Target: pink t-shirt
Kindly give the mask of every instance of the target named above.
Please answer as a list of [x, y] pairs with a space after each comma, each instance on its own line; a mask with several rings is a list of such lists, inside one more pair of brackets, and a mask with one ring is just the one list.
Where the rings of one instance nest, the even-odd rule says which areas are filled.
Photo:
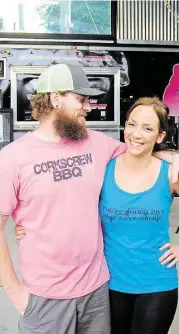
[[125, 148], [123, 144], [99, 132], [89, 131], [89, 136], [87, 140], [77, 142], [65, 140], [58, 143], [54, 143], [42, 140], [36, 137], [34, 133], [29, 133], [5, 147], [0, 153], [0, 213], [12, 216], [16, 224], [25, 226], [26, 235], [19, 245], [19, 256], [22, 284], [27, 287], [30, 293], [47, 298], [68, 299], [83, 296], [95, 290], [108, 280], [109, 276], [107, 267], [103, 252], [103, 239], [101, 225], [98, 210], [98, 202], [106, 166], [110, 158], [123, 152]]

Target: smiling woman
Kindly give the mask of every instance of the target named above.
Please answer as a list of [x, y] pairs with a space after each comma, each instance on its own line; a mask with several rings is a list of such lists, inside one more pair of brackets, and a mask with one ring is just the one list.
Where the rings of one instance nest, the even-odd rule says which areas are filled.
[[176, 310], [178, 294], [178, 284], [176, 266], [178, 259], [178, 246], [173, 247], [170, 243], [169, 230], [169, 216], [173, 192], [177, 191], [177, 186], [172, 184], [170, 177], [170, 168], [169, 164], [153, 156], [153, 151], [159, 149], [159, 145], [164, 141], [167, 131], [167, 122], [168, 108], [157, 98], [146, 97], [137, 100], [135, 104], [129, 109], [125, 126], [124, 137], [126, 145], [126, 152], [109, 162], [107, 167], [101, 194], [100, 207], [100, 213], [103, 225], [105, 253], [111, 277], [109, 284], [110, 293], [112, 334], [122, 333], [127, 334], [167, 334], [173, 319]]
[[[127, 136], [133, 135], [138, 140], [129, 140], [129, 143], [133, 145], [130, 146], [140, 147], [145, 144], [139, 139], [143, 136], [149, 141], [153, 151], [157, 151], [163, 148], [162, 144], [164, 143], [168, 129], [168, 115], [169, 111], [166, 105], [164, 105], [162, 101], [157, 98], [145, 97], [139, 99], [132, 105], [127, 114], [126, 122], [125, 127], [125, 131], [124, 133], [127, 141]], [[138, 116], [140, 113], [140, 117]]]

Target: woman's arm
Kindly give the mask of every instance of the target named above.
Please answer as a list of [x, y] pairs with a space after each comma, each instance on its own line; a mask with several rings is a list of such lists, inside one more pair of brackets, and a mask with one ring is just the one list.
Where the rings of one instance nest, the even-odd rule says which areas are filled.
[[173, 183], [172, 174], [172, 165], [169, 166], [169, 171], [168, 175], [170, 184], [171, 192], [173, 194], [179, 194], [179, 179], [177, 179], [177, 181]]
[[[171, 243], [167, 243], [160, 248], [160, 251], [166, 250], [166, 251], [159, 259], [160, 263], [163, 265], [167, 264], [168, 262], [167, 268], [170, 268], [174, 266], [179, 260], [179, 246]], [[176, 183], [172, 183], [172, 166], [169, 166], [169, 171], [168, 175], [172, 194], [176, 193], [179, 194], [179, 179]]]
[[167, 262], [171, 262], [167, 265], [167, 268], [170, 268], [174, 266], [179, 260], [179, 246], [171, 243], [168, 243], [164, 245], [159, 249], [161, 251], [166, 249], [166, 251], [159, 259], [160, 263], [163, 265], [169, 263]]
[[17, 225], [15, 228], [15, 233], [17, 242], [19, 243], [20, 240], [24, 238], [26, 233], [25, 232], [25, 228], [23, 226]]

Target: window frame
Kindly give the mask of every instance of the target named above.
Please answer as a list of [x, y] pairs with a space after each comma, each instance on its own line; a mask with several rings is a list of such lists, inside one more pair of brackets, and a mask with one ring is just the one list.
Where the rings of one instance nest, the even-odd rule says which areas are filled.
[[46, 42], [50, 42], [54, 41], [55, 42], [72, 41], [76, 41], [80, 42], [87, 41], [95, 42], [96, 41], [102, 43], [106, 41], [115, 42], [116, 40], [116, 33], [117, 11], [117, 1], [111, 0], [111, 34], [107, 35], [83, 34], [74, 34], [52, 33], [34, 33], [12, 32], [0, 31], [0, 41], [5, 41], [9, 42], [14, 41], [18, 42], [25, 41], [26, 43], [34, 41], [42, 43], [43, 41]]
[[[41, 74], [45, 69], [49, 67], [49, 65], [31, 65], [33, 66], [25, 65], [18, 65], [16, 66], [12, 66], [10, 70], [10, 80], [11, 84], [10, 95], [11, 96], [10, 101], [11, 108], [13, 109], [14, 120], [13, 127], [14, 131], [31, 131], [36, 129], [39, 125], [39, 121], [18, 121], [17, 94], [17, 78], [18, 74], [25, 74], [29, 75], [34, 74]], [[114, 119], [109, 121], [87, 121], [86, 123], [87, 127], [95, 129], [105, 129], [106, 127], [115, 128], [120, 125], [120, 67], [110, 67], [106, 68], [96, 67], [83, 67], [83, 69], [87, 75], [93, 76], [94, 75], [110, 75], [114, 77]]]

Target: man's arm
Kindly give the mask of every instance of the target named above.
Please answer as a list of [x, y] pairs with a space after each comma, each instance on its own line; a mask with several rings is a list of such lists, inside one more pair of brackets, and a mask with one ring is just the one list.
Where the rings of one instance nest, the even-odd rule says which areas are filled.
[[163, 151], [158, 151], [154, 153], [154, 157], [155, 156], [160, 159], [163, 160], [164, 160], [170, 163], [173, 163], [175, 157], [178, 156], [179, 156], [179, 150], [161, 150]]
[[5, 235], [5, 226], [9, 216], [1, 214], [0, 215], [0, 280], [3, 287], [5, 291], [9, 297], [12, 301], [14, 305], [20, 313], [22, 315], [23, 315], [28, 302], [28, 298], [29, 296], [28, 291], [21, 286], [18, 281], [17, 275], [16, 275], [10, 255]]
[[168, 150], [164, 151], [158, 151], [153, 155], [162, 160], [164, 160], [172, 164], [171, 175], [171, 181], [172, 183], [176, 183], [178, 181], [179, 177], [179, 151], [177, 150]]
[[14, 293], [14, 292], [18, 286], [18, 282], [17, 277], [14, 270], [9, 251], [5, 235], [5, 226], [9, 216], [4, 215], [0, 214], [0, 280], [5, 290], [9, 296], [10, 298]]
[[122, 142], [118, 140], [111, 138], [113, 137], [108, 137], [109, 153], [109, 160], [110, 160], [118, 156], [119, 155], [124, 153], [126, 149], [126, 145]]

